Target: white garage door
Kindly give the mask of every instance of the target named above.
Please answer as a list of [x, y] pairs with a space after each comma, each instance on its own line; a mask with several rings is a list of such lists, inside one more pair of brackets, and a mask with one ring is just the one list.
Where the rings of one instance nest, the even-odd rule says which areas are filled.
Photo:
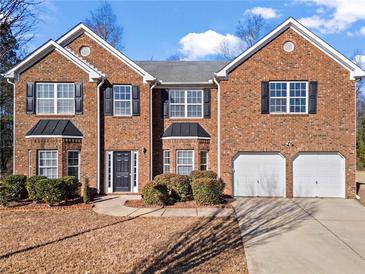
[[284, 196], [285, 174], [285, 160], [283, 156], [278, 153], [266, 153], [242, 153], [235, 157], [233, 165], [234, 171], [233, 177], [234, 179], [234, 196]]
[[301, 153], [293, 160], [293, 193], [294, 197], [345, 197], [345, 159], [337, 153], [322, 153]]

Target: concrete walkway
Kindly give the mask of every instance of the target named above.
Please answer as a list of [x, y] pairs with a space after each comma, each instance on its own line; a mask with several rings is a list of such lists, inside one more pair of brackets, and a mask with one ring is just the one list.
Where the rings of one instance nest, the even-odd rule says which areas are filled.
[[94, 202], [94, 211], [101, 214], [116, 216], [131, 217], [199, 217], [228, 217], [234, 215], [234, 210], [230, 208], [181, 208], [136, 208], [128, 207], [124, 206], [125, 200], [140, 199], [142, 198], [138, 195], [121, 195], [119, 196], [102, 196], [97, 198]]
[[250, 274], [278, 273], [283, 274], [296, 273], [300, 274], [311, 273], [330, 274], [343, 273], [365, 273], [365, 208], [355, 200], [337, 199], [281, 199], [259, 198], [246, 198], [237, 200], [234, 204], [240, 227]]

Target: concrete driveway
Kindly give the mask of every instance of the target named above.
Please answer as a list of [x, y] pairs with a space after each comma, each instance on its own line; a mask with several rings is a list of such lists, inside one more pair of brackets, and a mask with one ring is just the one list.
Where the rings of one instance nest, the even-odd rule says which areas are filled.
[[335, 199], [283, 199], [261, 198], [243, 198], [238, 200], [233, 204], [238, 218], [248, 263], [249, 274], [276, 273], [284, 274], [317, 273], [353, 273], [365, 273], [365, 208], [355, 200]]

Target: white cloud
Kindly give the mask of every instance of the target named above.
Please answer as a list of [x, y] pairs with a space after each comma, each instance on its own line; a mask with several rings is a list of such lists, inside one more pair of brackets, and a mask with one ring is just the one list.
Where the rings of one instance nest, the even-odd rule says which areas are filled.
[[359, 31], [359, 34], [363, 36], [365, 36], [365, 27], [361, 27]]
[[353, 59], [353, 62], [362, 68], [365, 69], [365, 55], [364, 55], [358, 54], [360, 55], [355, 55]]
[[271, 19], [276, 18], [280, 16], [276, 9], [272, 9], [274, 8], [258, 7], [254, 7], [256, 8], [249, 9], [245, 11], [245, 14], [249, 14], [260, 15], [265, 19]]
[[184, 60], [198, 60], [202, 58], [206, 57], [210, 55], [216, 55], [220, 53], [220, 48], [222, 44], [226, 45], [233, 51], [238, 51], [241, 47], [241, 42], [239, 38], [231, 34], [227, 34], [223, 35], [212, 30], [208, 30], [208, 31], [200, 33], [189, 33], [182, 38], [181, 38], [179, 42], [181, 46], [180, 50], [179, 50], [182, 55]]
[[[349, 28], [355, 22], [361, 20], [365, 20], [365, 0], [300, 0], [298, 1], [319, 6], [319, 9], [317, 9], [317, 14], [310, 17], [305, 17], [300, 19], [301, 23], [308, 27], [316, 29], [323, 33], [334, 33], [343, 31]], [[319, 17], [327, 15], [330, 15], [326, 17]]]

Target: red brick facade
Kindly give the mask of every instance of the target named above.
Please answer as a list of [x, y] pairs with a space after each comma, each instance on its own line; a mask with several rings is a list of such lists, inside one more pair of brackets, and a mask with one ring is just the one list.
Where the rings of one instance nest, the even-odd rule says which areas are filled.
[[[220, 81], [221, 91], [221, 133], [220, 161], [221, 176], [226, 185], [225, 193], [232, 194], [232, 159], [239, 152], [279, 152], [286, 158], [286, 196], [292, 197], [292, 161], [298, 152], [313, 151], [339, 152], [346, 160], [346, 197], [354, 197], [355, 167], [355, 81], [350, 79], [348, 71], [316, 47], [295, 32], [290, 28], [228, 74], [228, 79]], [[80, 171], [81, 180], [89, 176], [91, 186], [97, 188], [97, 82], [89, 82], [88, 74], [57, 52], [53, 51], [20, 75], [21, 79], [16, 84], [16, 139], [16, 162], [15, 173], [28, 175], [28, 150], [32, 150], [32, 174], [36, 175], [36, 155], [38, 149], [57, 149], [59, 154], [59, 176], [66, 175], [66, 153], [68, 149], [80, 149], [81, 166]], [[83, 34], [72, 41], [67, 47], [77, 54], [81, 46], [90, 46], [91, 54], [84, 59], [105, 74], [107, 81], [111, 84], [127, 84], [140, 86], [140, 115], [128, 117], [105, 116], [101, 112], [100, 129], [101, 142], [100, 175], [100, 193], [105, 192], [105, 161], [104, 156], [106, 151], [138, 151], [138, 172], [139, 192], [150, 178], [152, 160], [153, 176], [162, 172], [162, 151], [167, 148], [171, 153], [171, 172], [175, 171], [176, 161], [175, 157], [177, 149], [193, 149], [195, 153], [195, 170], [200, 168], [200, 150], [208, 151], [208, 169], [218, 171], [218, 94], [217, 87], [211, 84], [205, 87], [211, 88], [211, 117], [199, 119], [171, 119], [161, 118], [161, 90], [157, 88], [153, 90], [152, 102], [153, 154], [151, 160], [150, 133], [150, 83], [145, 83], [142, 76], [87, 35]], [[25, 112], [26, 82], [83, 82], [84, 106], [83, 114], [70, 116], [50, 116], [30, 115]], [[292, 115], [261, 114], [261, 82], [271, 80], [301, 80], [318, 82], [318, 109], [316, 114]], [[25, 133], [42, 118], [53, 119], [70, 119], [83, 134], [82, 141], [62, 139], [25, 139]], [[210, 140], [164, 140], [160, 138], [164, 131], [172, 122], [198, 122], [211, 136]], [[294, 43], [295, 49], [291, 54], [282, 50], [283, 43], [289, 40]], [[293, 142], [292, 148], [285, 145], [289, 140]], [[103, 105], [103, 99], [101, 95], [99, 104]]]

